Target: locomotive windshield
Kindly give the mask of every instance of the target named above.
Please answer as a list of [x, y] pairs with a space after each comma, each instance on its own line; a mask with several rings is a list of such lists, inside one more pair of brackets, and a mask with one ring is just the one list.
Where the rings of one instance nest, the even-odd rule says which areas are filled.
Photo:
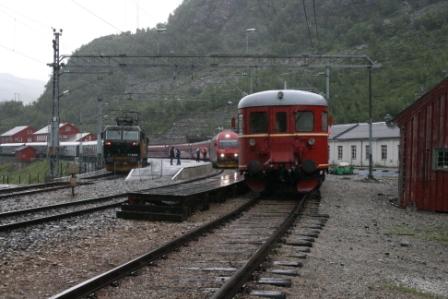
[[267, 133], [268, 129], [268, 119], [267, 112], [252, 112], [250, 113], [249, 122], [249, 127], [250, 133]]
[[296, 131], [301, 132], [310, 132], [314, 130], [314, 117], [313, 112], [309, 111], [298, 111], [300, 112], [296, 112], [295, 119], [296, 127]]
[[107, 130], [105, 136], [106, 139], [113, 140], [121, 140], [121, 131], [119, 130]]
[[225, 140], [220, 140], [219, 142], [219, 146], [222, 148], [238, 148], [239, 145], [238, 140], [234, 139], [227, 139]]
[[123, 133], [123, 140], [136, 141], [140, 140], [139, 139], [139, 131], [130, 131], [124, 130]]

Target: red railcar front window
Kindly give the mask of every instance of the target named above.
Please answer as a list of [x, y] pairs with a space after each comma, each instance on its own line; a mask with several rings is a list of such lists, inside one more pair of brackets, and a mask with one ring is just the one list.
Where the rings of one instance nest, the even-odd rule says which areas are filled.
[[267, 133], [268, 131], [268, 117], [267, 112], [251, 112], [249, 118], [249, 129], [250, 133]]
[[314, 129], [314, 116], [313, 112], [309, 111], [300, 111], [296, 112], [295, 117], [296, 131], [301, 132], [312, 132]]

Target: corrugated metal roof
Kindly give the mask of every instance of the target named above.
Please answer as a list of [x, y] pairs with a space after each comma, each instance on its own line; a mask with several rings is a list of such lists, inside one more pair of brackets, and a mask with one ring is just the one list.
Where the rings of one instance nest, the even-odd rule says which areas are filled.
[[[48, 134], [50, 126], [51, 125], [48, 125], [44, 127], [34, 133], [33, 135], [35, 135]], [[59, 129], [60, 128], [68, 123], [60, 123], [59, 125]]]
[[[335, 139], [340, 140], [363, 139], [369, 139], [369, 123], [360, 123], [355, 125], [351, 128], [348, 127], [348, 125], [336, 125], [331, 128], [335, 131], [341, 131], [344, 127], [347, 130], [339, 135], [335, 135]], [[400, 136], [400, 131], [398, 127], [388, 127], [385, 122], [377, 122], [372, 124], [372, 138], [376, 139], [399, 138]], [[339, 129], [338, 126], [342, 126]]]
[[354, 123], [350, 124], [346, 124], [334, 125], [329, 128], [329, 139], [334, 139], [345, 132], [346, 132], [352, 129], [357, 126], [358, 126], [358, 123]]
[[12, 136], [27, 128], [29, 126], [17, 126], [9, 130], [1, 135], [0, 136], [6, 137], [8, 136]]

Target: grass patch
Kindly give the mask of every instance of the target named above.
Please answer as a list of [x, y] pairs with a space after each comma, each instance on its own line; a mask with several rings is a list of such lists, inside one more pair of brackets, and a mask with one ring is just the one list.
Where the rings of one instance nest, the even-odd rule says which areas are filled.
[[447, 297], [445, 297], [439, 296], [434, 294], [422, 291], [415, 288], [408, 287], [403, 285], [399, 284], [398, 285], [389, 283], [385, 285], [385, 288], [388, 289], [399, 292], [399, 293], [412, 295], [421, 298], [422, 298], [443, 299]]
[[[40, 160], [39, 161], [35, 161], [28, 164], [21, 164], [9, 162], [0, 165], [0, 183], [5, 184], [25, 184], [44, 183], [49, 171], [48, 160]], [[68, 161], [61, 161], [60, 169], [62, 170], [62, 176], [68, 175]]]
[[385, 234], [391, 235], [406, 236], [410, 236], [416, 239], [432, 241], [435, 241], [443, 243], [448, 244], [448, 226], [430, 226], [415, 228], [410, 227], [406, 225], [398, 225], [390, 228]]

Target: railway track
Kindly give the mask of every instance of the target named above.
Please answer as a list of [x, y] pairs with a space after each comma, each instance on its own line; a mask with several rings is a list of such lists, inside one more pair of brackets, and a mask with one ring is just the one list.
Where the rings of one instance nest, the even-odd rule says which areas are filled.
[[[290, 200], [264, 199], [255, 198], [232, 212], [208, 223], [139, 257], [77, 285], [50, 298], [77, 298], [97, 295], [101, 297], [115, 298], [230, 298], [242, 291], [253, 296], [265, 296], [272, 295], [271, 298], [284, 298], [286, 293], [276, 290], [270, 290], [265, 286], [286, 286], [292, 282], [285, 277], [297, 275], [296, 267], [299, 267], [304, 256], [303, 252], [308, 250], [326, 220], [325, 215], [318, 215], [317, 210], [304, 199], [300, 200], [294, 199]], [[266, 258], [274, 246], [286, 246], [291, 247], [286, 261], [268, 261]], [[260, 278], [250, 283], [256, 270]], [[242, 289], [249, 281], [253, 290]], [[272, 268], [266, 276], [260, 269], [265, 269]], [[300, 221], [305, 225], [298, 226]]]
[[[72, 217], [117, 207], [126, 202], [128, 198], [128, 192], [96, 198], [75, 201], [52, 205], [30, 208], [19, 210], [8, 211], [0, 213], [0, 232], [9, 231], [14, 229], [21, 228]], [[208, 180], [212, 179], [216, 176], [221, 174], [221, 172], [203, 178], [180, 182], [169, 185], [160, 186], [139, 190], [145, 192], [160, 189], [171, 189], [171, 192], [176, 192], [198, 188], [198, 185], [208, 184]]]
[[62, 189], [68, 188], [69, 186], [67, 182], [53, 182], [51, 183], [37, 184], [33, 185], [2, 189], [0, 191], [0, 200], [3, 199], [19, 196], [23, 196], [46, 192], [54, 191]]

